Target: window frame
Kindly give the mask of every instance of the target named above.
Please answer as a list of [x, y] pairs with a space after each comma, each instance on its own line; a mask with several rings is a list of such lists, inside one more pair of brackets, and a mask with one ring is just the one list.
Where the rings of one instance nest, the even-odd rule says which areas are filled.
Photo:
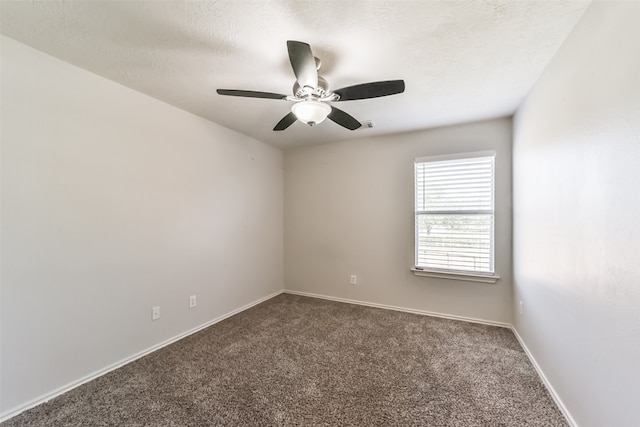
[[[411, 269], [415, 275], [420, 276], [488, 283], [495, 283], [501, 277], [496, 274], [495, 263], [495, 217], [496, 213], [495, 204], [496, 168], [496, 151], [479, 151], [447, 155], [420, 157], [414, 159], [414, 168], [413, 172], [414, 188], [414, 265]], [[417, 266], [418, 254], [418, 220], [419, 216], [425, 213], [419, 214], [417, 208], [418, 201], [417, 174], [417, 165], [421, 163], [450, 161], [471, 159], [484, 157], [493, 157], [492, 182], [492, 205], [491, 214], [493, 218], [491, 232], [490, 265], [492, 271], [463, 270]], [[467, 211], [467, 215], [482, 214], [474, 211]]]

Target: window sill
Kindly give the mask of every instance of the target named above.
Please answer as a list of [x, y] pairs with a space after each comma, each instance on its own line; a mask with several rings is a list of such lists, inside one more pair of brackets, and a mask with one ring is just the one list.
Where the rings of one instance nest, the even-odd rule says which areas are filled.
[[468, 272], [458, 272], [435, 270], [424, 269], [417, 267], [412, 267], [411, 269], [414, 275], [425, 277], [432, 277], [446, 279], [468, 281], [495, 284], [500, 277], [500, 276], [493, 274], [487, 274]]

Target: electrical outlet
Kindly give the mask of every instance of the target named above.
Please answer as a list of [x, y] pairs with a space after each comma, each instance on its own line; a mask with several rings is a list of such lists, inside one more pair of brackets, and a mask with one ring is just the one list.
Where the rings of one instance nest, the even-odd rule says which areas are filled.
[[160, 318], [160, 306], [156, 306], [152, 308], [152, 320], [156, 320]]
[[524, 305], [522, 301], [519, 301], [519, 314], [522, 315], [523, 315], [524, 307]]
[[357, 275], [351, 275], [350, 278], [350, 283], [353, 285], [357, 284]]
[[196, 307], [197, 302], [196, 301], [196, 295], [193, 295], [189, 297], [189, 308], [192, 308]]

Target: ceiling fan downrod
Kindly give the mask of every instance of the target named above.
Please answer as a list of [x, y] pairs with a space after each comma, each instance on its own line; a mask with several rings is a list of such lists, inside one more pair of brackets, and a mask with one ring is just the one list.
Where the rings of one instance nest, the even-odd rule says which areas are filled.
[[349, 114], [329, 104], [333, 102], [366, 99], [398, 94], [404, 92], [405, 85], [403, 80], [397, 80], [373, 82], [343, 88], [330, 92], [328, 81], [318, 74], [322, 62], [318, 58], [313, 56], [310, 46], [303, 42], [289, 40], [287, 46], [290, 62], [296, 78], [293, 88], [293, 95], [285, 95], [267, 92], [227, 89], [218, 89], [217, 93], [221, 95], [284, 100], [295, 102], [290, 112], [277, 123], [273, 131], [283, 131], [297, 120], [310, 126], [314, 126], [328, 118], [346, 129], [353, 130], [360, 128], [362, 124]]

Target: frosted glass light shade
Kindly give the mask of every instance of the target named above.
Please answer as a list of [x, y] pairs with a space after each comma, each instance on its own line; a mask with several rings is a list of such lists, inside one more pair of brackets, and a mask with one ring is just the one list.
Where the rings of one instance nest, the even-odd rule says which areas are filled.
[[291, 109], [291, 110], [298, 120], [311, 126], [320, 123], [325, 120], [328, 115], [331, 111], [331, 107], [327, 104], [323, 102], [314, 100], [305, 100], [294, 104]]

